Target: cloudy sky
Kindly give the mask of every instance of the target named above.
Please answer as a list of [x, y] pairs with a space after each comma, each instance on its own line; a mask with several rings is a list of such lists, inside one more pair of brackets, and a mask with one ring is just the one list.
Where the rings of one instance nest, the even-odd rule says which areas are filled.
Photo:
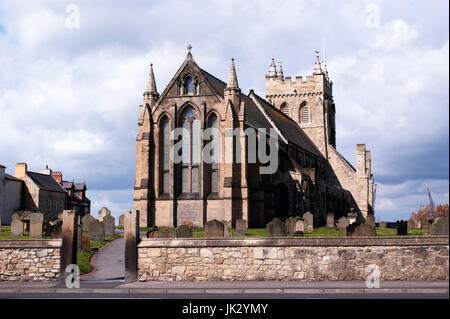
[[186, 56], [186, 46], [191, 43], [194, 58], [200, 66], [226, 81], [231, 57], [235, 60], [240, 87], [246, 94], [251, 88], [264, 97], [266, 75], [272, 57], [282, 62], [285, 76], [307, 75], [312, 73], [316, 49], [326, 56], [329, 74], [334, 84], [338, 149], [351, 163], [355, 164], [355, 143], [365, 143], [372, 152], [372, 168], [378, 188], [375, 207], [377, 220], [392, 220], [409, 217], [411, 210], [427, 203], [426, 188], [430, 187], [435, 203], [449, 203], [449, 5], [447, 0], [417, 1], [333, 1], [329, 0], [305, 1], [111, 1], [33, 1], [1, 0], [0, 8], [0, 163], [7, 166], [7, 173], [13, 174], [16, 162], [27, 162], [30, 170], [38, 171], [46, 165], [55, 170], [62, 170], [66, 180], [86, 181], [94, 215], [101, 206], [108, 206], [116, 217], [133, 206], [133, 187], [135, 176], [135, 144], [138, 108], [141, 103], [150, 61], [154, 66], [158, 90], [162, 92]]

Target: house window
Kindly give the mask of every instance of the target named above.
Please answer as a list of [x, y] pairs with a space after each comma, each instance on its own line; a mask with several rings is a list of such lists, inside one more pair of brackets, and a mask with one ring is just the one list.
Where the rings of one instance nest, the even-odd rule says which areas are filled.
[[182, 117], [183, 136], [182, 134], [181, 175], [181, 193], [199, 193], [199, 174], [200, 152], [200, 121], [198, 120], [194, 111], [190, 106], [189, 106]]
[[168, 118], [164, 117], [161, 122], [160, 134], [161, 138], [161, 143], [160, 141], [161, 149], [160, 163], [161, 169], [161, 194], [169, 194], [169, 188], [170, 182], [169, 178], [169, 174], [170, 144], [170, 123]]
[[300, 107], [299, 118], [299, 122], [302, 123], [309, 123], [310, 121], [309, 106], [305, 103], [307, 102], [303, 102]]
[[52, 210], [51, 206], [52, 208], [51, 201], [52, 200], [48, 200], [48, 211], [51, 211]]

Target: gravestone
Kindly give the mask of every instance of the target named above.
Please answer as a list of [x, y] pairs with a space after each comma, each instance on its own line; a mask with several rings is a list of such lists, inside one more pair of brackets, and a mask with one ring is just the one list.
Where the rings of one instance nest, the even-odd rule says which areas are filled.
[[178, 238], [192, 238], [192, 228], [186, 225], [182, 225], [178, 227], [177, 227], [175, 231], [175, 237]]
[[270, 237], [285, 237], [286, 235], [285, 227], [285, 223], [279, 219], [277, 218], [276, 218], [272, 220], [272, 236]]
[[449, 236], [449, 218], [447, 217], [439, 217], [435, 219], [434, 220], [432, 224], [431, 223], [430, 235], [435, 236]]
[[382, 220], [379, 224], [379, 228], [387, 228], [387, 222], [383, 221]]
[[366, 219], [366, 223], [372, 226], [375, 226], [375, 218], [373, 214], [368, 214]]
[[224, 236], [222, 237], [230, 238], [228, 237], [232, 237], [232, 222], [230, 221], [222, 221], [222, 222], [224, 225]]
[[270, 223], [267, 223], [266, 228], [266, 237], [274, 237], [272, 236], [273, 230], [273, 226], [272, 222], [268, 222]]
[[104, 224], [105, 236], [114, 236], [115, 232], [115, 219], [113, 216], [107, 215], [103, 217], [102, 223]]
[[327, 228], [331, 229], [335, 229], [334, 218], [334, 214], [333, 212], [329, 212], [326, 216], [326, 224]]
[[407, 221], [401, 220], [399, 221], [397, 221], [396, 224], [397, 236], [400, 236], [407, 235]]
[[49, 232], [49, 236], [53, 239], [58, 239], [62, 238], [62, 226], [63, 220], [59, 218], [57, 218], [52, 220], [48, 222]]
[[407, 223], [407, 229], [410, 230], [415, 230], [417, 227], [416, 221], [412, 218], [410, 218]]
[[305, 230], [310, 233], [313, 232], [313, 216], [308, 210], [304, 215], [303, 213], [304, 224]]
[[[77, 249], [80, 250], [82, 249], [82, 228], [81, 224], [78, 223], [77, 226]], [[80, 216], [78, 220], [81, 221], [81, 220]]]
[[153, 238], [175, 238], [176, 236], [176, 232], [165, 229], [166, 230], [158, 230], [153, 232]]
[[90, 248], [90, 236], [86, 235], [83, 235], [82, 238], [81, 243], [82, 241], [81, 245], [81, 249], [84, 250], [89, 250]]
[[123, 214], [119, 216], [119, 226], [124, 226], [124, 219], [125, 215]]
[[295, 230], [294, 231], [295, 225], [294, 217], [289, 217], [284, 221], [285, 225], [285, 233], [286, 235], [291, 234], [293, 234]]
[[96, 241], [104, 241], [105, 239], [105, 233], [104, 224], [98, 220], [95, 219], [91, 221], [88, 226], [88, 232], [91, 240]]
[[350, 225], [353, 223], [357, 222], [357, 214], [354, 209], [355, 208], [351, 208], [350, 213], [348, 213], [349, 226]]
[[103, 221], [103, 219], [105, 216], [109, 216], [111, 215], [111, 211], [105, 207], [102, 207], [98, 212], [98, 219], [99, 221]]
[[152, 226], [146, 233], [146, 237], [149, 238], [154, 238], [155, 232], [159, 230], [159, 228], [155, 225], [156, 226]]
[[11, 227], [11, 236], [22, 236], [24, 231], [24, 224], [21, 219], [19, 214], [18, 213], [14, 213], [12, 216]]
[[44, 217], [42, 213], [32, 213], [30, 217], [30, 225], [29, 238], [32, 239], [40, 239], [42, 238], [43, 224]]
[[243, 236], [245, 236], [247, 228], [247, 222], [246, 220], [238, 219], [236, 221], [236, 235]]
[[296, 217], [294, 221], [294, 234], [299, 232], [304, 233], [304, 220], [302, 218], [298, 217]]
[[348, 218], [344, 217], [342, 217], [338, 220], [337, 227], [341, 230], [346, 230], [349, 225], [349, 223]]
[[217, 220], [213, 219], [215, 220], [208, 221], [205, 225], [205, 230], [204, 234], [205, 238], [207, 238], [224, 237], [225, 225], [221, 222]]
[[92, 215], [88, 214], [87, 214], [83, 216], [81, 220], [82, 226], [82, 231], [84, 232], [88, 232], [88, 226], [91, 221], [95, 219]]
[[183, 224], [188, 226], [189, 228], [193, 228], [193, 222], [191, 221], [184, 221], [184, 223]]
[[346, 232], [348, 237], [375, 237], [376, 235], [376, 230], [375, 226], [370, 225], [366, 223], [362, 224], [358, 222], [354, 222], [348, 226]]

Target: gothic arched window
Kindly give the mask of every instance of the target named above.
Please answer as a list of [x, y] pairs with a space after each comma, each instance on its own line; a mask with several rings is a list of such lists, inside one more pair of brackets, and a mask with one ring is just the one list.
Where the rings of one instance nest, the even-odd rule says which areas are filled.
[[289, 116], [289, 108], [287, 104], [287, 103], [284, 102], [281, 106], [280, 108], [281, 112], [285, 114], [287, 116]]
[[303, 102], [300, 106], [299, 118], [299, 122], [302, 123], [309, 123], [310, 121], [310, 116], [309, 107], [306, 102]]
[[192, 95], [194, 94], [194, 84], [191, 76], [187, 76], [185, 79], [185, 94]]
[[170, 180], [169, 176], [170, 144], [170, 123], [168, 118], [164, 117], [161, 121], [160, 128], [160, 137], [161, 153], [160, 157], [161, 177], [161, 189], [160, 194], [169, 194], [169, 190]]
[[181, 193], [199, 193], [199, 175], [200, 153], [200, 122], [195, 113], [192, 107], [188, 107], [181, 118], [181, 125], [184, 129], [182, 138], [181, 179]]
[[212, 129], [211, 135], [208, 143], [210, 143], [210, 154], [211, 158], [210, 163], [206, 166], [208, 167], [209, 185], [209, 190], [211, 194], [218, 193], [218, 166], [219, 136], [216, 134], [219, 134], [218, 127], [218, 120], [216, 115], [212, 114], [208, 120], [208, 128]]

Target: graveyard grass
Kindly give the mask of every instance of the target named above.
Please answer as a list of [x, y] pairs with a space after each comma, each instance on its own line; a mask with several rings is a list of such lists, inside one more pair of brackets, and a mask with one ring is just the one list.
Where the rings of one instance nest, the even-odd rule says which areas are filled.
[[[91, 258], [96, 251], [100, 248], [105, 245], [109, 242], [120, 237], [120, 235], [116, 234], [114, 235], [116, 236], [107, 236], [105, 237], [105, 241], [90, 241], [90, 249], [88, 250], [84, 250], [78, 251], [77, 256], [77, 264], [79, 268], [81, 274], [87, 273], [91, 271], [93, 267], [90, 263]], [[87, 233], [83, 233], [83, 235], [87, 235]]]

